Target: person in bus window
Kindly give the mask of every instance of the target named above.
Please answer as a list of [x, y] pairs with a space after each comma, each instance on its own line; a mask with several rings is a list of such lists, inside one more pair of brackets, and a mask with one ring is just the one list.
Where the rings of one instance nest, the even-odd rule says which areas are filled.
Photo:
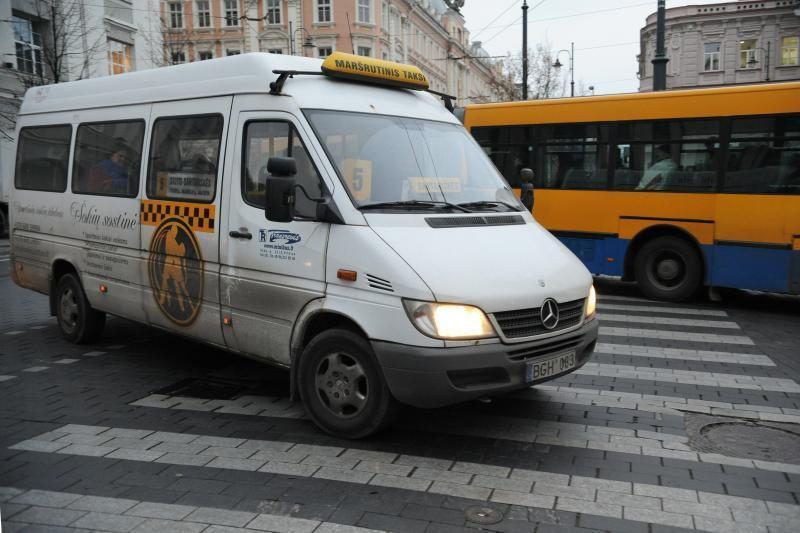
[[122, 139], [116, 139], [113, 146], [113, 150], [109, 157], [96, 163], [89, 171], [89, 189], [93, 192], [99, 193], [122, 194], [126, 194], [128, 185], [129, 178], [130, 150]]
[[677, 170], [677, 165], [671, 157], [668, 145], [660, 145], [655, 148], [654, 162], [644, 173], [639, 183], [635, 189], [638, 190], [661, 190], [665, 189], [670, 175]]

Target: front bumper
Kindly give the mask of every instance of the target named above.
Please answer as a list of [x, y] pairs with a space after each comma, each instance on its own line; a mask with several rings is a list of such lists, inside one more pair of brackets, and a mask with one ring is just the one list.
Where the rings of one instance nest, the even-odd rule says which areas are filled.
[[[392, 394], [398, 401], [412, 406], [430, 408], [453, 404], [495, 394], [517, 390], [567, 374], [586, 363], [594, 350], [598, 334], [598, 321], [594, 319], [586, 323], [579, 329], [566, 334], [545, 339], [516, 344], [496, 343], [454, 348], [428, 348], [396, 344], [382, 341], [372, 341], [372, 345]], [[572, 350], [576, 352], [576, 366], [571, 370], [532, 383], [526, 382], [525, 375], [527, 363]]]

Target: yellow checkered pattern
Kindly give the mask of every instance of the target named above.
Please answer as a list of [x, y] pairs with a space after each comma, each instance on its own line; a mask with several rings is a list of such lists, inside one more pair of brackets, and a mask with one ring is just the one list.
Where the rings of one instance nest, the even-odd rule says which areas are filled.
[[215, 216], [215, 206], [211, 205], [166, 201], [143, 200], [141, 206], [140, 221], [142, 225], [151, 226], [158, 226], [167, 218], [178, 218], [184, 221], [193, 231], [211, 233], [215, 232], [216, 223]]

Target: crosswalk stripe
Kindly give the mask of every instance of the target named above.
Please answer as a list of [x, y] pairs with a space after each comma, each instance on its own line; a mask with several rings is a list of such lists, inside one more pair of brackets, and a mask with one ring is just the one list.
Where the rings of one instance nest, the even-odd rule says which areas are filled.
[[[791, 506], [755, 499], [641, 483], [553, 473], [476, 463], [453, 461], [375, 451], [278, 441], [239, 439], [165, 432], [154, 432], [97, 426], [68, 425], [25, 442], [38, 441], [64, 447], [51, 449], [51, 453], [113, 457], [125, 445], [129, 446], [124, 460], [200, 466], [206, 468], [232, 468], [298, 477], [314, 478], [456, 496], [472, 499], [547, 509], [564, 510], [651, 523], [661, 523], [666, 519], [654, 509], [669, 509], [671, 524], [693, 529], [695, 517], [724, 516], [727, 521], [763, 526], [774, 523], [775, 518], [770, 512], [785, 517], [784, 524], [800, 527], [800, 514]], [[97, 444], [71, 444], [57, 441], [70, 436], [80, 436], [84, 442], [95, 436]], [[800, 470], [800, 465], [787, 465], [792, 473]], [[641, 506], [644, 501], [652, 501], [653, 507]], [[749, 510], [743, 515], [734, 514], [743, 509]], [[20, 442], [11, 449], [23, 449]], [[19, 496], [11, 501], [24, 503]], [[144, 455], [152, 449], [156, 454]], [[151, 446], [142, 451], [143, 444]]]
[[626, 378], [641, 380], [671, 382], [685, 384], [754, 390], [775, 391], [791, 393], [800, 393], [800, 386], [792, 379], [705, 372], [622, 365], [607, 364], [588, 362], [582, 367], [576, 370], [576, 374]]
[[648, 312], [670, 314], [675, 314], [699, 316], [709, 316], [726, 317], [729, 315], [724, 311], [720, 310], [676, 307], [658, 306], [645, 306], [605, 303], [601, 300], [598, 304], [598, 311], [611, 310], [609, 311]]
[[[538, 444], [583, 448], [685, 460], [697, 462], [709, 462], [754, 468], [754, 461], [712, 454], [697, 453], [687, 446], [688, 438], [684, 436], [629, 429], [542, 420], [531, 420], [495, 415], [470, 414], [470, 425], [443, 415], [432, 413], [428, 417], [404, 424], [408, 429], [454, 435], [483, 437]], [[304, 418], [302, 406], [287, 399], [272, 399], [264, 397], [249, 396], [233, 400], [209, 400], [159, 395], [151, 395], [130, 404], [137, 406], [281, 418]], [[779, 419], [786, 422], [797, 417], [778, 413], [759, 413], [748, 416], [736, 413], [743, 418]], [[641, 402], [650, 408], [645, 411], [680, 415], [673, 407]], [[758, 468], [780, 471], [785, 465], [781, 463], [766, 463]], [[30, 443], [29, 446], [41, 446], [48, 452], [55, 445], [47, 443]], [[617, 402], [612, 407], [633, 408], [633, 402]], [[716, 407], [720, 409], [727, 408], [726, 404]], [[581, 401], [575, 401], [585, 405], [592, 405]], [[703, 410], [699, 405], [697, 411]]]
[[705, 333], [694, 333], [678, 331], [668, 331], [648, 329], [601, 326], [599, 330], [600, 335], [617, 336], [640, 338], [649, 338], [665, 340], [678, 340], [711, 343], [752, 345], [756, 344], [748, 336], [740, 336], [724, 335]]
[[[686, 412], [700, 413], [718, 416], [728, 416], [773, 422], [792, 423], [800, 423], [800, 409], [783, 408], [748, 404], [738, 404], [673, 396], [654, 395], [553, 385], [539, 385], [513, 394], [517, 398], [535, 401], [563, 404], [588, 405], [678, 415], [682, 415]], [[636, 436], [651, 436], [651, 432], [636, 431]]]
[[18, 507], [9, 517], [3, 517], [6, 524], [31, 524], [53, 527], [55, 517], [65, 526], [82, 530], [139, 531], [205, 531], [209, 532], [260, 531], [288, 531], [300, 533], [373, 533], [384, 531], [329, 522], [282, 515], [205, 507], [149, 502], [124, 498], [104, 497], [67, 492], [38, 490], [24, 490], [11, 487], [0, 487], [2, 491], [14, 496], [8, 502]]
[[718, 363], [731, 363], [740, 365], [777, 366], [767, 355], [705, 350], [695, 350], [686, 348], [669, 348], [652, 346], [605, 343], [599, 342], [596, 346], [595, 353], [664, 359], [685, 360]]
[[597, 317], [603, 320], [621, 322], [660, 325], [673, 325], [695, 327], [730, 329], [741, 329], [737, 323], [730, 321], [704, 320], [696, 319], [674, 318], [659, 317], [627, 314], [619, 314], [599, 312]]

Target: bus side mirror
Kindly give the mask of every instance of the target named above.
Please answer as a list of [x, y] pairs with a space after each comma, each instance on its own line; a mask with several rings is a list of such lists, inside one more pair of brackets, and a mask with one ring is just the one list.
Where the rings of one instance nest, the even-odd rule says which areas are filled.
[[266, 179], [266, 187], [265, 215], [266, 219], [275, 222], [285, 223], [293, 221], [295, 208], [296, 164], [294, 158], [270, 157], [267, 164], [268, 175]]
[[528, 168], [524, 168], [520, 170], [521, 186], [521, 203], [530, 211], [532, 211], [534, 204], [534, 187], [533, 183], [534, 179], [534, 173], [532, 169]]

